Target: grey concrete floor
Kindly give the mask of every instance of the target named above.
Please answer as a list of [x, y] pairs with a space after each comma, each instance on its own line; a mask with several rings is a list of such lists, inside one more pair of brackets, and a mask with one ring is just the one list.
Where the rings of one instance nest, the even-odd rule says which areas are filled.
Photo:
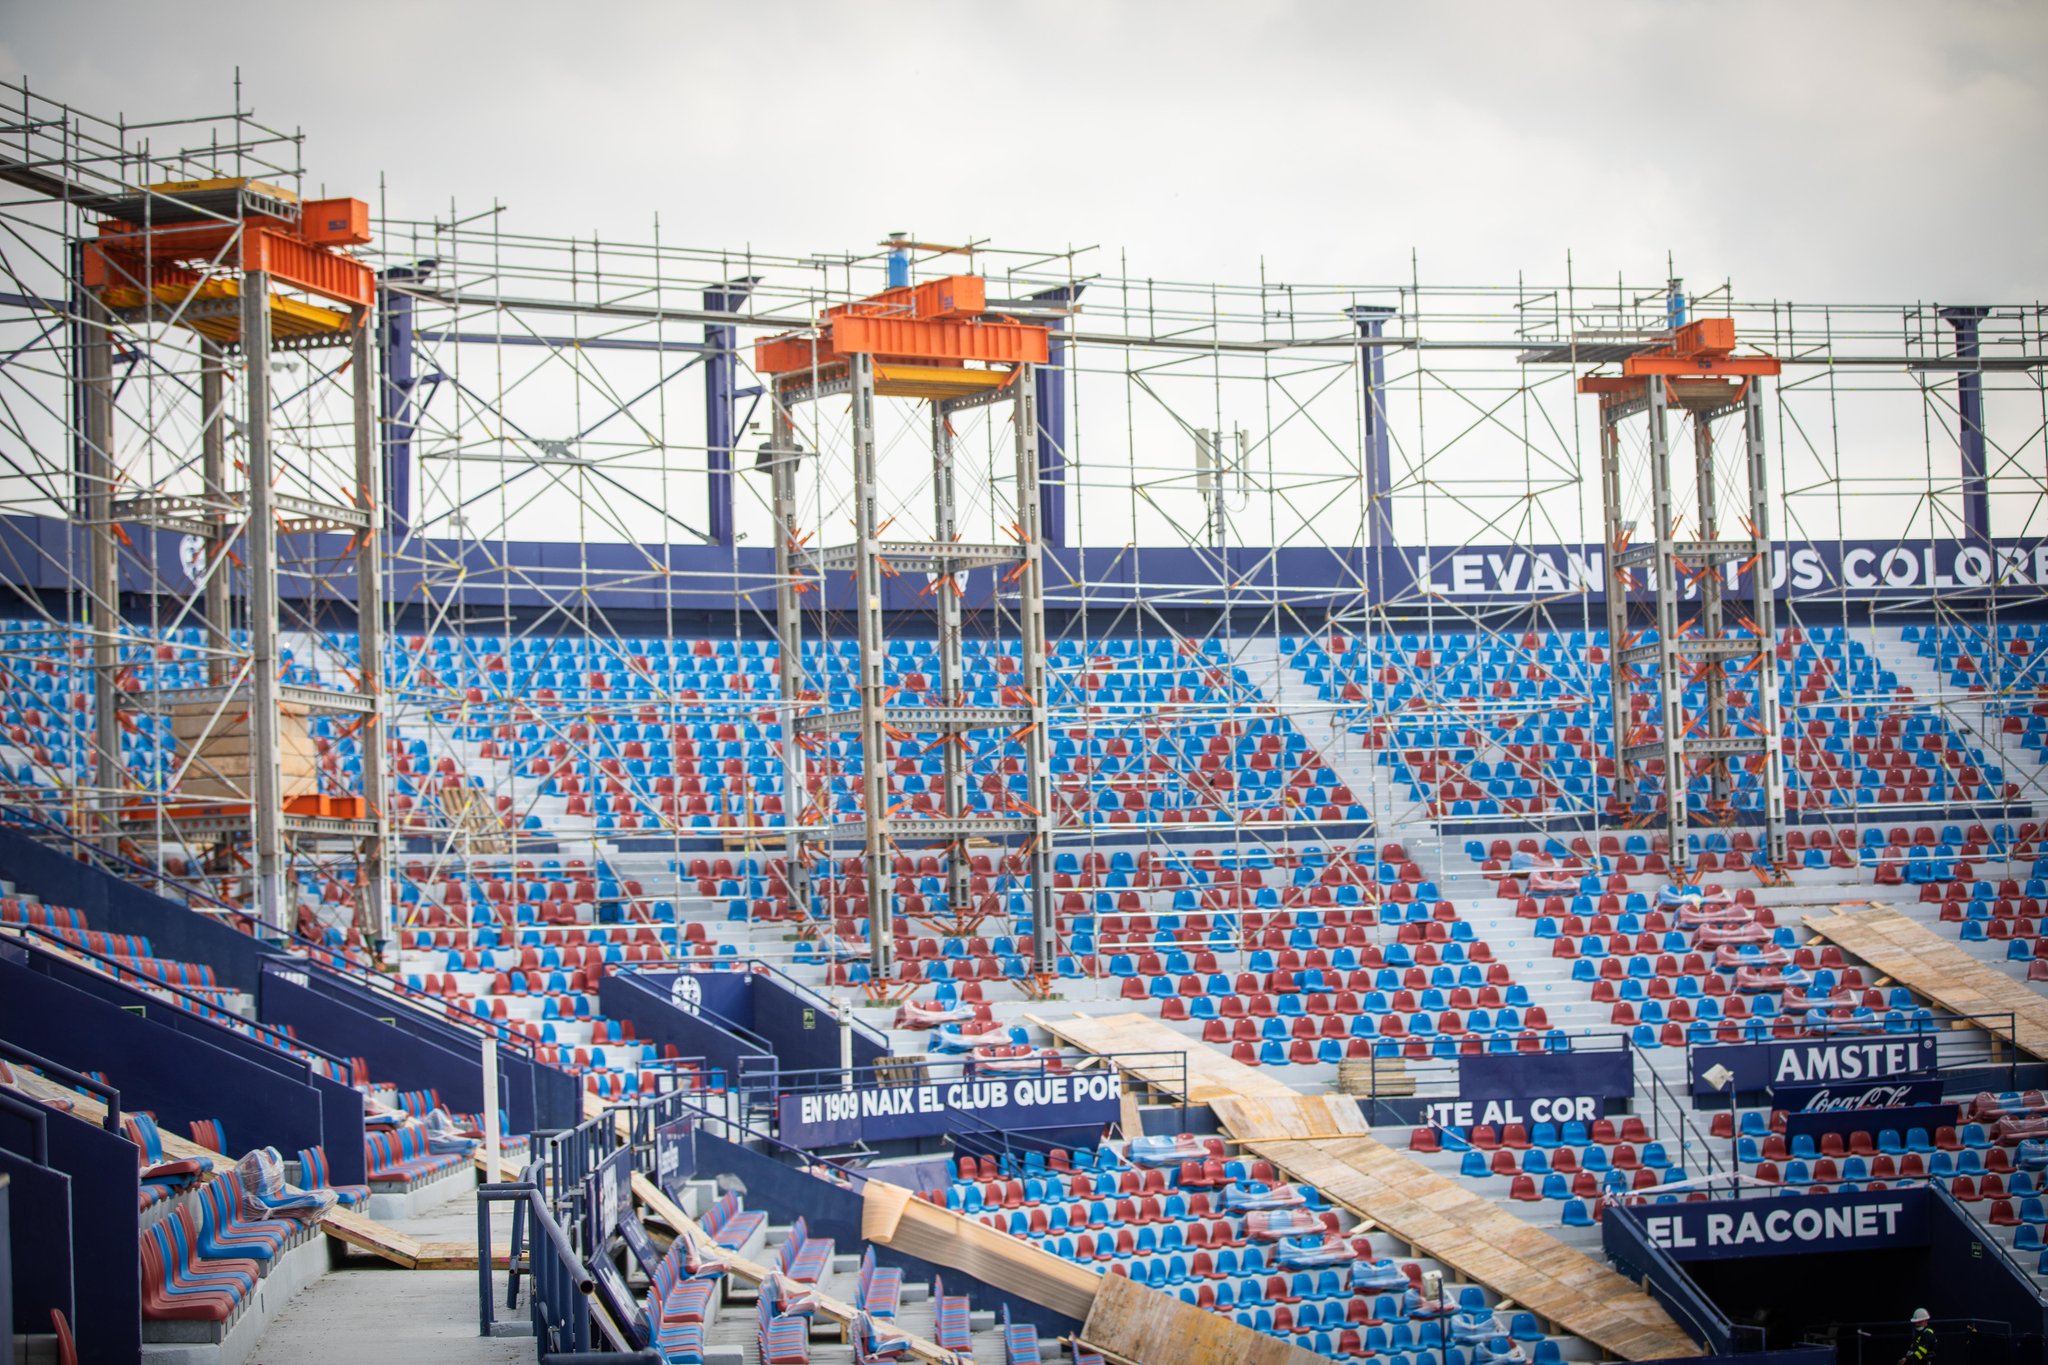
[[[478, 1279], [474, 1271], [407, 1271], [356, 1251], [341, 1268], [311, 1283], [270, 1325], [249, 1356], [250, 1365], [332, 1365], [368, 1361], [381, 1365], [433, 1362], [438, 1365], [524, 1365], [535, 1359], [532, 1338], [482, 1338], [477, 1335]], [[426, 1240], [471, 1241], [475, 1238], [475, 1196], [466, 1193], [416, 1217], [394, 1223], [401, 1230]]]

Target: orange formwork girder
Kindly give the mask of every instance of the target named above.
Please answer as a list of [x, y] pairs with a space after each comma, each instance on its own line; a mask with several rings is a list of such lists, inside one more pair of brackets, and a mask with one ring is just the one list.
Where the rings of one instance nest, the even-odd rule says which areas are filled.
[[1048, 329], [1021, 323], [977, 322], [949, 319], [919, 320], [849, 316], [834, 320], [832, 337], [835, 350], [843, 354], [866, 353], [909, 359], [972, 361], [1012, 364], [1046, 364], [1049, 356]]
[[826, 309], [822, 317], [829, 322], [841, 316], [883, 316], [927, 320], [977, 316], [986, 310], [986, 286], [982, 276], [960, 275], [929, 281], [920, 285], [891, 288], [861, 301]]
[[853, 354], [870, 354], [887, 359], [955, 366], [975, 362], [993, 365], [1046, 364], [1049, 357], [1049, 333], [1046, 327], [995, 318], [984, 320], [987, 287], [979, 276], [952, 276], [918, 285], [891, 289], [863, 300], [825, 310], [818, 335], [785, 334], [756, 341], [755, 369], [762, 374], [785, 374], [839, 367]]
[[[83, 282], [92, 289], [123, 283], [140, 286], [164, 274], [166, 267], [219, 258], [223, 266], [270, 273], [276, 283], [354, 306], [367, 306], [374, 301], [374, 271], [362, 262], [319, 242], [305, 240], [284, 220], [256, 216], [239, 223], [178, 224], [144, 230], [128, 223], [103, 222], [100, 239], [86, 244]], [[357, 242], [367, 236], [367, 209], [357, 200], [319, 201], [325, 217], [316, 225], [319, 232], [335, 241]], [[230, 246], [240, 233], [239, 254]]]

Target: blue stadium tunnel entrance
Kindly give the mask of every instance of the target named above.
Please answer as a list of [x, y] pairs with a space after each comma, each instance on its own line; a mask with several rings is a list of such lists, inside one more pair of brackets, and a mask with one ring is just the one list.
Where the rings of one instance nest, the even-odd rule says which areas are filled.
[[1644, 1283], [1703, 1344], [1719, 1355], [1830, 1345], [1844, 1365], [1890, 1365], [1905, 1355], [1913, 1330], [1908, 1320], [1920, 1307], [1929, 1311], [1943, 1364], [2012, 1365], [2044, 1359], [2044, 1305], [2023, 1269], [1989, 1241], [1939, 1184], [1908, 1184], [1799, 1195], [1754, 1186], [1691, 1201], [1608, 1207], [1603, 1220], [1604, 1247], [1624, 1273]]

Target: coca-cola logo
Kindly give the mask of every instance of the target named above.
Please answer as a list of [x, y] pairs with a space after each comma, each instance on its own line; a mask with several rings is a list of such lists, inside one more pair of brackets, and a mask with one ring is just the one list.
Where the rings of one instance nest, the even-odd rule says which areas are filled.
[[1850, 1092], [1838, 1095], [1828, 1089], [1822, 1089], [1809, 1096], [1803, 1112], [1845, 1111], [1899, 1107], [1912, 1103], [1912, 1087], [1904, 1085], [1878, 1085], [1856, 1092]]

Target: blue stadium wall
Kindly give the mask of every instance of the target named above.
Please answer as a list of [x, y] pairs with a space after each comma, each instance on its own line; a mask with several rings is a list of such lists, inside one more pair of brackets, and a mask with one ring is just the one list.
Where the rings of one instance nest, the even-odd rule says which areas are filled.
[[[1240, 613], [1281, 610], [1311, 627], [1330, 616], [1374, 605], [1398, 616], [1423, 613], [1433, 604], [1492, 611], [1543, 606], [1565, 627], [1583, 610], [1595, 627], [1606, 597], [1603, 550], [1584, 545], [1444, 547], [1296, 546], [1208, 550], [1185, 547], [1050, 547], [1047, 606], [1055, 617], [1118, 613], [1142, 598], [1170, 619], [1213, 619], [1225, 589]], [[505, 542], [483, 545], [417, 538], [407, 542], [387, 581], [387, 598], [403, 616], [425, 603], [428, 586], [462, 576], [461, 593], [476, 604], [520, 613], [544, 611], [594, 574], [609, 580], [592, 587], [586, 604], [616, 617], [613, 623], [722, 621], [728, 631], [735, 608], [744, 606], [742, 629], [766, 634], [773, 616], [773, 551], [758, 547]], [[1771, 570], [1777, 597], [1808, 609], [1868, 606], [1901, 621], [1929, 613], [1936, 595], [1951, 607], [1973, 600], [2014, 612], [2047, 613], [2048, 539], [1789, 541], [1774, 552]], [[0, 575], [18, 587], [47, 595], [65, 592], [84, 556], [83, 538], [70, 523], [48, 517], [0, 518]], [[132, 598], [187, 585], [179, 557], [181, 534], [136, 527], [122, 558], [122, 590]], [[923, 615], [933, 609], [924, 574], [906, 574], [884, 581], [885, 610]], [[347, 595], [350, 576], [330, 574], [347, 548], [342, 537], [315, 537], [302, 552], [330, 566], [324, 591]], [[996, 599], [997, 571], [968, 574], [964, 605], [971, 611]], [[826, 582], [823, 606], [834, 611], [852, 608], [852, 576], [839, 573]], [[286, 568], [281, 595], [301, 599], [310, 581]], [[1728, 588], [1748, 594], [1749, 570], [1729, 570]]]

